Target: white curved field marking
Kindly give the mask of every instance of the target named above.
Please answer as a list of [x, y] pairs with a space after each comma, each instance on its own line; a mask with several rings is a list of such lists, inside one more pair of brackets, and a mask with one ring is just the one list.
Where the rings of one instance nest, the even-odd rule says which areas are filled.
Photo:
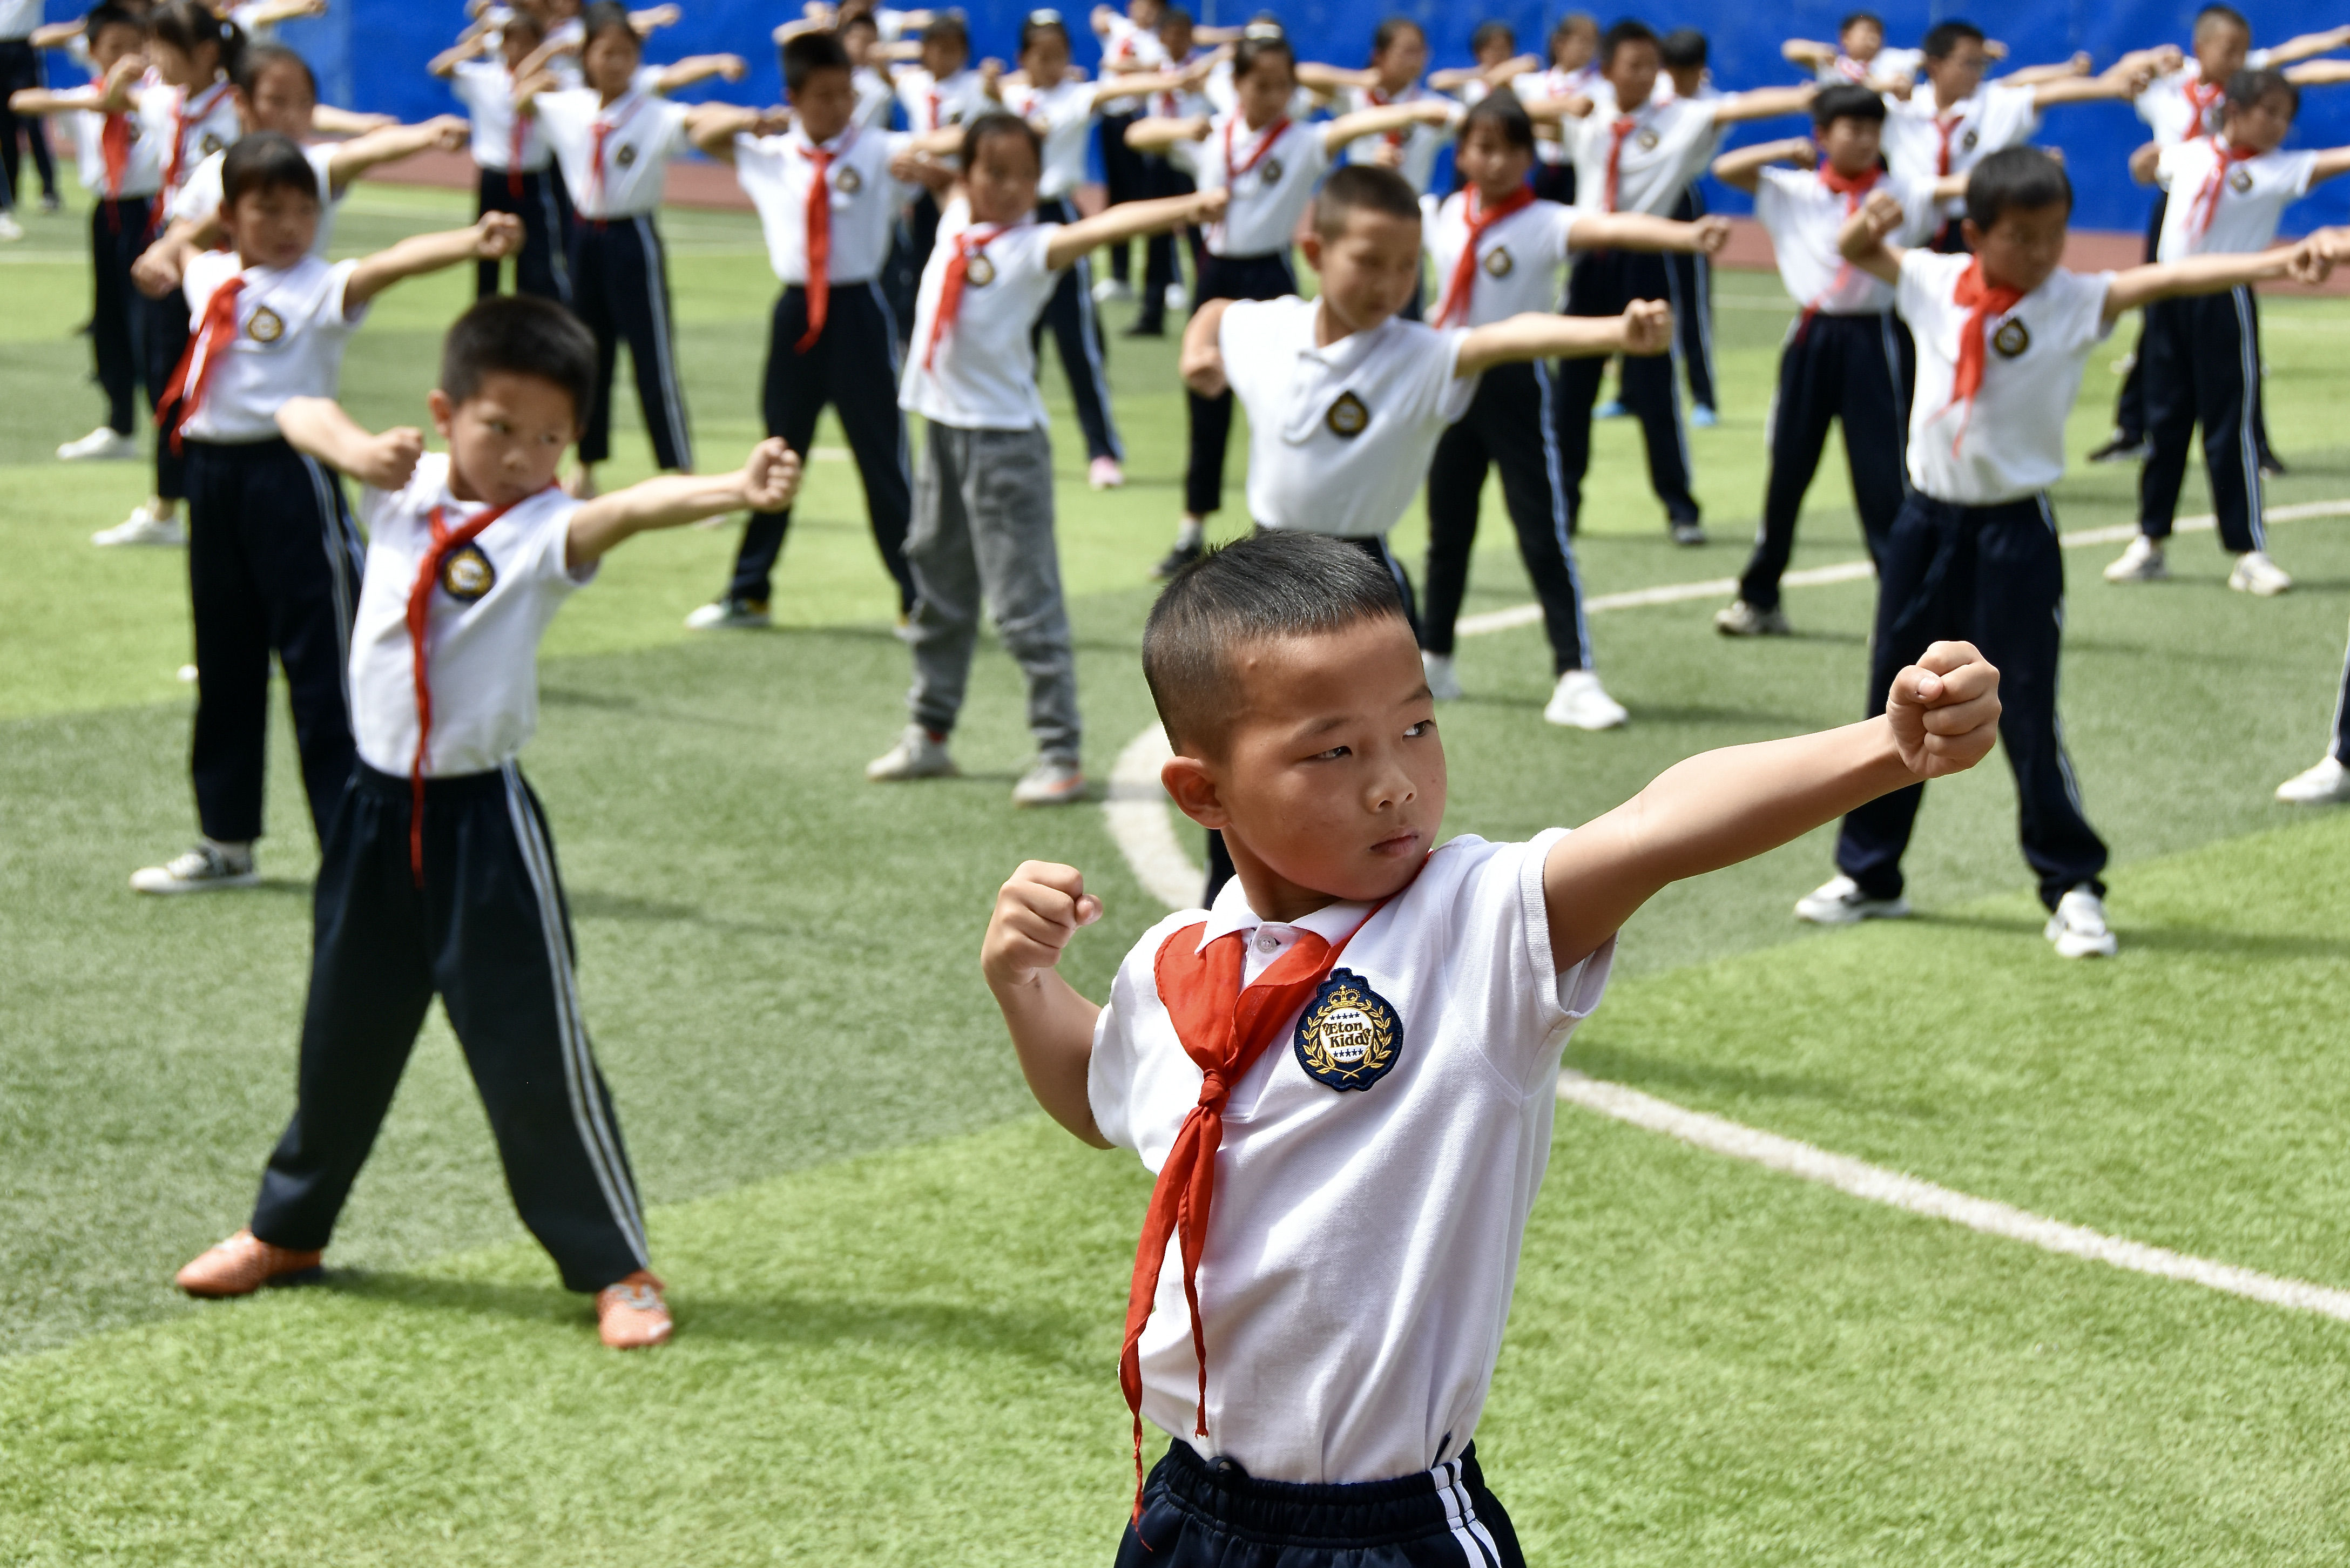
[[1170, 815], [1168, 798], [1159, 781], [1159, 768], [1173, 753], [1161, 727], [1155, 722], [1127, 745], [1113, 766], [1105, 809], [1109, 831], [1143, 889], [1172, 909], [1196, 907], [1204, 886], [1206, 873], [1183, 851]]

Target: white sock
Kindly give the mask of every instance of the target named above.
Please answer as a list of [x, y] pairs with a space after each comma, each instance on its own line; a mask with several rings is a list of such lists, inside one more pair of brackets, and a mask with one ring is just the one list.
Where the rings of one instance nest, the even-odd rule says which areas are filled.
[[1180, 520], [1176, 544], [1177, 548], [1188, 550], [1201, 547], [1204, 541], [1204, 522], [1197, 517], [1186, 516]]

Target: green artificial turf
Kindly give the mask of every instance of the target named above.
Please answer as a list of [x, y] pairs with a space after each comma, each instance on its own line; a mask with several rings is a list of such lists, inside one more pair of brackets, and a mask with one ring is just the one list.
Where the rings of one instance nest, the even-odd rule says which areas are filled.
[[[331, 1286], [201, 1308], [169, 1289], [175, 1264], [240, 1221], [289, 1100], [315, 854], [281, 722], [259, 894], [140, 901], [123, 880], [189, 836], [184, 558], [88, 545], [145, 492], [138, 465], [60, 466], [47, 451], [90, 428], [78, 227], [59, 217], [7, 252], [0, 358], [0, 1562], [1104, 1561], [1125, 1502], [1125, 1423], [1111, 1369], [1143, 1173], [1072, 1145], [1035, 1117], [974, 965], [992, 889], [1025, 856], [1079, 864], [1108, 910], [1071, 949], [1070, 976], [1093, 994], [1159, 908], [1132, 883], [1095, 809], [1016, 814], [1005, 795], [1027, 756], [1016, 671], [983, 645], [951, 783], [875, 789], [858, 774], [901, 724], [908, 666], [837, 430], [819, 432], [767, 635], [688, 635], [681, 618], [723, 583], [732, 527], [635, 540], [565, 609], [546, 644], [543, 728], [524, 761], [549, 806], [578, 928], [586, 1002], [681, 1313], [678, 1343], [650, 1357], [609, 1356], [511, 1216], [477, 1101], [436, 1016], [337, 1238]], [[2337, 1088], [2350, 819], [2278, 807], [2267, 791], [2320, 754], [2350, 608], [2350, 519], [2278, 524], [2272, 548], [2301, 583], [2275, 602], [2229, 594], [2209, 535], [2180, 540], [2172, 584], [2118, 589], [2095, 579], [2113, 546], [2072, 551], [2064, 714], [2092, 817], [2114, 846], [2118, 961], [2063, 965], [2040, 943], [2002, 761], [1932, 789], [1908, 866], [1923, 919], [1904, 927], [1799, 936], [1786, 907], [1828, 873], [1827, 832], [1660, 897], [1627, 929], [1613, 996], [1575, 1044], [1570, 1064], [1663, 1096], [2076, 1222], [2250, 1266], [2347, 1285]], [[1538, 1562], [2322, 1562], [2345, 1555], [2343, 1328], [1898, 1216], [1565, 1109], [1481, 1447]], [[1704, 600], [1596, 616], [1601, 670], [1634, 722], [1603, 736], [1542, 725], [1549, 662], [1535, 628], [1463, 640], [1464, 701], [1445, 707], [1453, 830], [1511, 837], [1601, 811], [1689, 752], [1858, 717], [1870, 587], [1794, 589], [1794, 639], [1724, 642]], [[1094, 773], [1151, 720], [1136, 648], [1177, 501], [1183, 428], [1170, 344], [1110, 342], [1131, 484], [1091, 493], [1051, 351], [1062, 545]], [[1666, 544], [1628, 422], [1602, 424], [1578, 553], [1593, 593], [1736, 574], [1762, 483], [1762, 431], [1787, 301], [1768, 274], [1719, 277], [1723, 426], [1692, 436], [1716, 547]], [[772, 279], [747, 218], [667, 213], [688, 396], [705, 466], [750, 444]], [[2350, 311], [2328, 300], [2265, 304], [2279, 503], [2350, 499], [2337, 361]], [[421, 421], [441, 327], [471, 292], [453, 274], [386, 296], [348, 355], [345, 400], [371, 424]], [[449, 193], [363, 186], [338, 225], [344, 254], [468, 214]], [[2078, 468], [2056, 494], [2067, 530], [2127, 521], [2135, 471]], [[1833, 448], [1796, 565], [1860, 554]], [[1530, 597], [1492, 490], [1470, 611]], [[2095, 361], [2067, 439], [2076, 456], [2101, 439], [2127, 326]], [[627, 394], [616, 480], [645, 471]]]

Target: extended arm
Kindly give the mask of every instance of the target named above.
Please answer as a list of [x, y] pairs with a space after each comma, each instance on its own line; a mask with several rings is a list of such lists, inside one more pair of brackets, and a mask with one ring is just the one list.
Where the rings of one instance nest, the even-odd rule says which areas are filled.
[[319, 104], [314, 107], [312, 113], [312, 130], [322, 136], [358, 137], [397, 126], [400, 123], [395, 115], [349, 109], [332, 105]]
[[2020, 87], [2033, 86], [2089, 76], [2094, 60], [2086, 52], [2078, 52], [2064, 62], [2019, 68], [1998, 78], [2002, 85]]
[[1809, 138], [1798, 137], [1773, 142], [1759, 143], [1731, 151], [1716, 160], [1711, 169], [1715, 177], [1728, 186], [1751, 193], [1758, 190], [1760, 173], [1766, 166], [1783, 161], [1806, 170], [1817, 167], [1817, 149]]
[[1191, 90], [1205, 77], [1205, 70], [1187, 69], [1183, 71], [1147, 72], [1107, 76], [1105, 79], [1094, 85], [1088, 106], [1088, 112], [1099, 113], [1105, 105], [1118, 99]]
[[376, 435], [359, 424], [333, 399], [295, 398], [281, 404], [275, 418], [282, 434], [296, 450], [379, 490], [396, 491], [406, 485], [424, 449], [422, 432], [414, 427], [399, 427]]
[[1573, 317], [1545, 312], [1528, 312], [1469, 330], [1461, 343], [1455, 361], [1455, 376], [1470, 377], [1499, 364], [1559, 358], [1602, 358], [1618, 353], [1644, 357], [1660, 354], [1671, 346], [1672, 320], [1669, 306], [1661, 301], [1634, 301], [1619, 317]]
[[1218, 298], [1201, 305], [1183, 331], [1179, 356], [1179, 374], [1188, 389], [1208, 398], [1218, 397], [1230, 389], [1220, 348], [1221, 323], [1232, 301]]
[[26, 118], [47, 116], [99, 109], [103, 101], [103, 94], [94, 94], [88, 87], [62, 91], [38, 88], [19, 89], [7, 97], [7, 107], [11, 113]]
[[258, 26], [269, 26], [282, 22], [326, 14], [328, 8], [328, 0], [262, 0], [250, 16], [244, 18], [242, 24], [248, 31]]
[[1346, 68], [1317, 62], [1299, 61], [1295, 68], [1297, 83], [1310, 91], [1326, 98], [1346, 88], [1367, 88], [1378, 86], [1378, 73], [1367, 68]]
[[1326, 154], [1334, 159], [1351, 142], [1363, 137], [1382, 134], [1417, 124], [1445, 126], [1455, 124], [1463, 111], [1461, 106], [1452, 100], [1421, 100], [1414, 103], [1383, 106], [1351, 113], [1330, 121], [1319, 128]]
[[1100, 919], [1100, 900], [1084, 890], [1081, 874], [1070, 866], [1031, 861], [1023, 863], [1001, 890], [983, 943], [982, 970], [1007, 1024], [1024, 1075], [1038, 1104], [1063, 1127], [1093, 1147], [1111, 1147], [1097, 1129], [1087, 1096], [1087, 1074], [1099, 1008], [1079, 994], [1057, 971], [1059, 958], [1077, 929]]
[[1715, 254], [1725, 245], [1731, 232], [1729, 219], [1714, 213], [1690, 223], [1641, 213], [1578, 212], [1569, 234], [1569, 246], [1575, 250], [1627, 249], [1635, 251]]
[[2313, 60], [2291, 67], [2284, 72], [2287, 79], [2298, 87], [2336, 85], [2350, 81], [2350, 60]]
[[1100, 246], [1191, 223], [1211, 222], [1223, 212], [1229, 192], [1220, 188], [1196, 193], [1117, 204], [1096, 216], [1059, 227], [1046, 245], [1045, 265], [1052, 270], [1063, 269]]
[[1127, 129], [1125, 140], [1129, 147], [1144, 152], [1162, 151], [1179, 142], [1201, 140], [1208, 135], [1211, 122], [1205, 116], [1180, 118], [1152, 117], [1137, 120]]
[[2093, 77], [2070, 77], [2040, 84], [2033, 88], [2035, 113], [2065, 103], [2133, 99], [2145, 88], [2158, 70], [2150, 51], [2140, 51], [2123, 57], [2105, 72]]
[[1544, 888], [1555, 961], [1562, 971], [1596, 950], [1645, 901], [1666, 886], [1758, 856], [1892, 790], [1968, 769], [1988, 753], [1996, 737], [1999, 674], [1969, 643], [1939, 641], [1896, 677], [1884, 716], [1827, 732], [1705, 753], [1669, 768], [1634, 798], [1557, 842], [1544, 861]]
[[1884, 190], [1873, 191], [1863, 207], [1846, 220], [1838, 234], [1839, 252], [1846, 261], [1883, 283], [1898, 286], [1902, 250], [1886, 244], [1886, 238], [1898, 228], [1906, 215], [1899, 202]]
[[590, 564], [636, 533], [683, 525], [740, 509], [771, 513], [787, 507], [796, 493], [802, 461], [780, 438], [770, 438], [755, 446], [742, 469], [721, 476], [678, 474], [655, 477], [585, 504], [570, 518], [567, 542], [567, 566], [575, 571]]
[[1789, 39], [1782, 45], [1782, 57], [1790, 63], [1816, 70], [1833, 65], [1840, 56], [1841, 50], [1837, 45], [1805, 39]]
[[756, 110], [735, 105], [713, 102], [696, 106], [689, 112], [684, 124], [688, 138], [702, 152], [716, 161], [731, 164], [735, 161], [734, 141], [736, 135], [746, 132], [754, 136], [779, 134], [789, 128], [790, 117], [788, 109]]
[[660, 69], [651, 85], [651, 91], [665, 96], [714, 77], [732, 82], [741, 80], [747, 71], [746, 62], [740, 56], [730, 54], [712, 54], [688, 57]]
[[411, 236], [359, 261], [345, 284], [345, 313], [352, 313], [388, 288], [404, 279], [476, 260], [497, 260], [515, 253], [524, 242], [521, 220], [510, 213], [491, 213], [468, 228]]
[[2152, 185], [2158, 182], [2159, 161], [2162, 149], [2160, 142], [2151, 140], [2142, 144], [2132, 151], [2127, 161], [2128, 171], [2134, 182], [2143, 185]]
[[1817, 85], [1808, 84], [1799, 87], [1753, 89], [1726, 96], [1714, 104], [1714, 120], [1719, 126], [1805, 112], [1818, 94]]
[[470, 137], [469, 122], [458, 116], [440, 116], [417, 125], [397, 125], [375, 130], [334, 147], [328, 164], [329, 185], [338, 194], [369, 171], [380, 165], [398, 161], [431, 149], [454, 152], [466, 147]]
[[2331, 29], [2298, 36], [2266, 50], [2269, 67], [2278, 67], [2350, 47], [2350, 26], [2338, 26]]
[[2308, 241], [2260, 253], [2208, 254], [2130, 268], [2115, 275], [2107, 291], [2103, 315], [2108, 323], [2128, 310], [2162, 298], [2223, 292], [2237, 286], [2295, 275], [2313, 254]]
[[490, 35], [484, 29], [471, 29], [453, 45], [434, 57], [427, 65], [428, 72], [438, 78], [446, 78], [453, 76], [458, 66], [484, 55], [488, 50]]
[[2312, 185], [2332, 179], [2350, 171], [2350, 145], [2325, 150], [2318, 152], [2310, 180]]

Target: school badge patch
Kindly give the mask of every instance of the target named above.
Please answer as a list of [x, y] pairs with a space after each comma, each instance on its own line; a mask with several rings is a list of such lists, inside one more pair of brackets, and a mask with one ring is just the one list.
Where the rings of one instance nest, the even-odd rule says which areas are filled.
[[286, 329], [283, 319], [265, 305], [255, 309], [247, 326], [247, 334], [255, 340], [265, 345], [276, 342], [283, 337]]
[[1331, 406], [1326, 417], [1326, 424], [1332, 433], [1343, 439], [1350, 440], [1361, 434], [1370, 421], [1370, 410], [1354, 392], [1348, 391], [1342, 394]]
[[1486, 254], [1482, 265], [1487, 274], [1496, 279], [1507, 277], [1513, 270], [1513, 259], [1505, 246], [1497, 246]]
[[1645, 151], [1653, 151], [1659, 146], [1660, 140], [1659, 133], [1652, 129], [1643, 129], [1635, 140], [1640, 150]]
[[626, 169], [633, 165], [638, 154], [633, 145], [623, 144], [614, 155], [614, 162], [619, 168]]
[[854, 166], [842, 166], [835, 180], [836, 186], [843, 194], [854, 196], [862, 189], [862, 178]]
[[973, 286], [984, 286], [992, 282], [996, 274], [993, 264], [983, 253], [974, 253], [969, 259], [966, 270], [966, 283]]
[[1401, 1023], [1391, 1005], [1354, 971], [1334, 968], [1301, 1016], [1295, 1033], [1295, 1051], [1301, 1066], [1315, 1080], [1336, 1090], [1367, 1090], [1391, 1070], [1399, 1058], [1404, 1038]]
[[1991, 339], [1992, 346], [2003, 358], [2013, 358], [2026, 351], [2032, 343], [2029, 330], [2020, 319], [2011, 318], [1993, 334]]
[[2254, 185], [2254, 177], [2248, 169], [2239, 167], [2230, 174], [2229, 182], [2231, 188], [2240, 194], [2250, 192]]
[[489, 558], [476, 545], [469, 542], [448, 554], [443, 559], [439, 575], [440, 587], [452, 597], [466, 604], [482, 599], [496, 584], [496, 572]]
[[208, 131], [200, 139], [199, 149], [202, 156], [208, 157], [222, 151], [224, 144], [218, 135]]
[[1261, 185], [1268, 187], [1280, 183], [1284, 167], [1277, 158], [1268, 158], [1260, 166], [1260, 176]]
[[1971, 151], [1977, 147], [1980, 140], [1979, 130], [1970, 128], [1961, 139], [1961, 145], [1964, 151]]

